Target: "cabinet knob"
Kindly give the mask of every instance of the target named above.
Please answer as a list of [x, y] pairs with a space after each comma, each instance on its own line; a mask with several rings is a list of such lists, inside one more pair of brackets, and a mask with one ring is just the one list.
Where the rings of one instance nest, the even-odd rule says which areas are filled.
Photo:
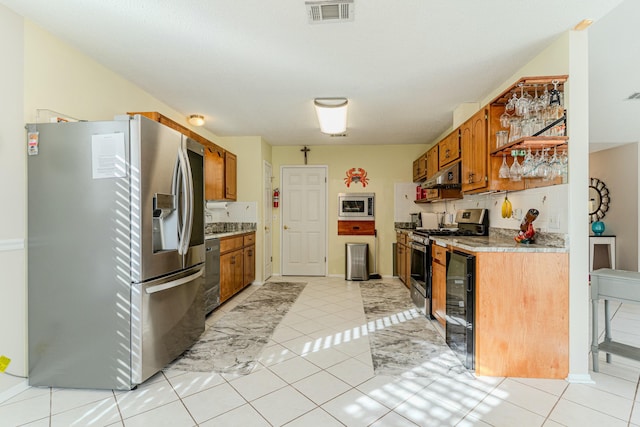
[[288, 226], [284, 225], [283, 228], [284, 230], [288, 230]]

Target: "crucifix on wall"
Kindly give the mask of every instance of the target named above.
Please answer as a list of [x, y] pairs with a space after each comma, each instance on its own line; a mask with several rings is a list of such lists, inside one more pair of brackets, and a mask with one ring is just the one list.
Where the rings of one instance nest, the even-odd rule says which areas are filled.
[[307, 153], [311, 151], [307, 146], [304, 146], [304, 148], [300, 150], [300, 151], [304, 153], [304, 164], [307, 165]]

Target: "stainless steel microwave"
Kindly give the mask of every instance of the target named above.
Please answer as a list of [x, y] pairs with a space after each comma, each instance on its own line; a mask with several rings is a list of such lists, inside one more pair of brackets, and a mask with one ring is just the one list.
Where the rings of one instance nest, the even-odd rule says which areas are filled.
[[374, 220], [374, 207], [375, 193], [338, 193], [338, 220]]

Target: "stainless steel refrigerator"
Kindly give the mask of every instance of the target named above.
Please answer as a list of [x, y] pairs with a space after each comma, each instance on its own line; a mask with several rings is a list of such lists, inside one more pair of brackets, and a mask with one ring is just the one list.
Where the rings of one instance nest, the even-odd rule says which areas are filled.
[[204, 237], [204, 153], [202, 145], [172, 129], [141, 116], [123, 116], [120, 121], [28, 124], [28, 342], [29, 384], [35, 386], [111, 389], [131, 389], [160, 370], [195, 342], [204, 329], [203, 289], [205, 252]]

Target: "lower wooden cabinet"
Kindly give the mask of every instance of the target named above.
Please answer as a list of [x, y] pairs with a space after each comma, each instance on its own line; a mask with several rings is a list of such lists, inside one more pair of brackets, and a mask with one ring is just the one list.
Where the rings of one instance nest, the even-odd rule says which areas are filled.
[[249, 234], [220, 238], [221, 255], [220, 258], [220, 266], [221, 294], [220, 299], [222, 303], [243, 289], [255, 280], [255, 233], [249, 233]]
[[243, 241], [244, 245], [243, 253], [244, 261], [244, 265], [243, 282], [244, 286], [250, 285], [255, 279], [255, 267], [256, 263], [255, 254], [255, 233], [245, 236]]
[[565, 379], [569, 372], [569, 300], [568, 253], [486, 253], [476, 253], [476, 300], [475, 315], [476, 375]]
[[432, 313], [436, 319], [441, 324], [443, 328], [446, 327], [446, 257], [447, 249], [436, 244], [432, 244]]
[[397, 232], [396, 259], [396, 266], [397, 272], [399, 279], [406, 285], [404, 286], [410, 287], [410, 263], [411, 259], [410, 248], [407, 244], [407, 235], [401, 232]]

